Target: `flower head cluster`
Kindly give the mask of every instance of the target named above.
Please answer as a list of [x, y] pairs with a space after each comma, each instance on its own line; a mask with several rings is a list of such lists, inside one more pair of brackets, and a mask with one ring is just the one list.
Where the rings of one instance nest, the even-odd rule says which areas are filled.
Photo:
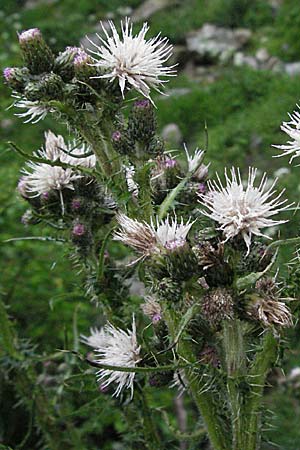
[[120, 37], [113, 22], [109, 22], [112, 34], [110, 37], [102, 23], [102, 27], [106, 40], [97, 35], [102, 45], [98, 45], [94, 42], [90, 41], [97, 50], [90, 52], [94, 54], [95, 66], [105, 69], [106, 73], [98, 78], [107, 78], [111, 81], [118, 80], [120, 89], [124, 97], [125, 86], [129, 86], [135, 89], [147, 98], [150, 98], [150, 89], [155, 87], [156, 91], [164, 82], [159, 78], [174, 75], [173, 66], [169, 67], [164, 67], [164, 63], [168, 60], [172, 52], [172, 45], [168, 44], [168, 39], [157, 36], [146, 41], [145, 36], [149, 28], [146, 22], [140, 31], [137, 35], [133, 35], [133, 29], [129, 19], [125, 19], [125, 23], [121, 22], [122, 36]]
[[156, 225], [151, 219], [151, 224], [144, 222], [140, 222], [135, 219], [131, 219], [124, 214], [120, 214], [117, 219], [122, 230], [115, 233], [114, 238], [133, 248], [144, 258], [153, 254], [158, 253], [165, 249], [172, 251], [185, 245], [187, 235], [194, 222], [189, 221], [184, 225], [182, 218], [180, 223], [177, 222], [177, 217], [171, 219], [168, 217], [163, 221], [156, 220]]
[[[26, 191], [33, 196], [41, 195], [53, 190], [61, 191], [66, 188], [74, 190], [73, 182], [82, 177], [80, 174], [71, 168], [64, 168], [60, 166], [53, 166], [46, 163], [38, 163], [29, 161], [27, 164], [30, 170], [24, 170], [24, 176], [22, 180], [26, 187]], [[69, 148], [74, 144], [65, 144], [64, 140], [62, 136], [57, 136], [50, 131], [45, 134], [45, 147], [41, 150], [37, 152], [37, 156], [53, 162], [57, 161], [67, 163], [75, 168], [79, 166], [84, 167], [95, 167], [96, 160], [94, 155], [86, 157], [76, 158], [71, 155], [80, 155], [84, 154], [86, 150], [85, 146], [73, 149]]]
[[[100, 330], [92, 329], [89, 337], [82, 336], [82, 341], [86, 344], [94, 348], [98, 358], [96, 363], [112, 366], [120, 366], [130, 368], [135, 368], [141, 359], [140, 354], [141, 347], [138, 345], [136, 335], [136, 327], [134, 318], [133, 317], [132, 330], [123, 331], [109, 323]], [[102, 388], [106, 388], [112, 383], [116, 383], [117, 386], [114, 395], [118, 397], [123, 389], [131, 389], [131, 395], [133, 395], [133, 385], [135, 372], [130, 372], [116, 371], [103, 368], [97, 372], [97, 378], [100, 383]]]
[[230, 178], [225, 169], [226, 186], [223, 186], [220, 180], [208, 182], [209, 190], [207, 194], [200, 194], [200, 201], [207, 209], [203, 214], [209, 217], [220, 224], [219, 230], [223, 232], [227, 240], [240, 234], [244, 240], [249, 253], [252, 235], [269, 237], [260, 232], [262, 228], [275, 226], [286, 222], [286, 220], [274, 220], [269, 218], [287, 208], [288, 206], [281, 207], [288, 200], [280, 200], [283, 191], [274, 197], [276, 180], [272, 183], [271, 187], [267, 188], [268, 181], [265, 173], [262, 177], [258, 187], [254, 186], [257, 170], [253, 168], [249, 168], [249, 174], [246, 188], [244, 188], [239, 171], [232, 168]]
[[[276, 157], [286, 156], [287, 155], [291, 156], [290, 161], [291, 164], [292, 160], [300, 155], [300, 112], [295, 110], [292, 114], [288, 114], [290, 118], [290, 122], [283, 122], [281, 126], [281, 130], [287, 134], [291, 139], [286, 144], [282, 145], [273, 145], [273, 147], [277, 148], [283, 151], [280, 155], [276, 155]], [[298, 109], [300, 107], [297, 105]]]

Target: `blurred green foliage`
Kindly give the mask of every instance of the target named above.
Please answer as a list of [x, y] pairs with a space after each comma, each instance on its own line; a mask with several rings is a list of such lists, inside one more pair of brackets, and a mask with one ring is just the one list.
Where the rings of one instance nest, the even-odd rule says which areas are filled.
[[[15, 188], [23, 162], [8, 149], [7, 140], [15, 141], [28, 152], [38, 149], [43, 144], [43, 132], [50, 128], [56, 132], [63, 132], [62, 128], [48, 118], [36, 125], [24, 124], [7, 108], [11, 103], [8, 90], [2, 83], [0, 89], [0, 152], [0, 234], [1, 260], [0, 293], [16, 328], [19, 339], [28, 339], [38, 347], [37, 352], [55, 352], [56, 348], [70, 347], [74, 339], [74, 316], [78, 333], [87, 333], [90, 325], [97, 325], [97, 306], [88, 304], [80, 287], [80, 277], [75, 275], [65, 251], [60, 244], [30, 240], [4, 242], [8, 239], [33, 236], [46, 236], [50, 231], [32, 227], [25, 228], [19, 221], [26, 208], [24, 202], [16, 195]], [[178, 124], [188, 145], [202, 147], [204, 142], [204, 123], [208, 124], [209, 138], [208, 159], [212, 161], [211, 170], [222, 170], [224, 165], [238, 164], [244, 172], [251, 163], [270, 174], [276, 169], [289, 166], [287, 159], [273, 159], [271, 145], [282, 143], [284, 138], [279, 131], [281, 121], [287, 119], [286, 111], [292, 111], [299, 98], [300, 79], [246, 68], [224, 68], [214, 83], [208, 84], [181, 75], [169, 83], [170, 97], [157, 98], [159, 124], [161, 128], [167, 123], [174, 122]], [[275, 14], [268, 1], [261, 0], [189, 0], [174, 2], [172, 9], [161, 10], [151, 17], [151, 35], [162, 31], [174, 44], [183, 43], [186, 32], [201, 27], [206, 21], [227, 27], [250, 27], [254, 33], [252, 45], [256, 47], [263, 35], [271, 53], [289, 61], [300, 59], [299, 27], [300, 23], [300, 4], [293, 0], [285, 0]], [[138, 0], [110, 0], [72, 0], [41, 2], [2, 0], [0, 7], [0, 59], [2, 68], [20, 64], [16, 32], [31, 27], [40, 27], [49, 42], [57, 52], [67, 45], [77, 45], [84, 34], [93, 32], [98, 21], [111, 12], [117, 21], [121, 16], [124, 6], [137, 7], [142, 3]], [[114, 407], [115, 403], [110, 397], [98, 393], [92, 370], [80, 366], [77, 378], [65, 378], [62, 390], [53, 395], [53, 407], [62, 409], [55, 414], [77, 427], [77, 436], [68, 437], [68, 430], [62, 430], [62, 439], [69, 440], [69, 446], [62, 440], [62, 448], [80, 448], [76, 442], [82, 442], [86, 449], [103, 449], [142, 449], [139, 425], [141, 419], [134, 416], [134, 412], [126, 412], [131, 425], [125, 424], [123, 407]], [[24, 441], [23, 449], [41, 448], [39, 431], [25, 438], [30, 425], [30, 415], [22, 403], [15, 405], [20, 398], [6, 381], [8, 373], [0, 375], [0, 393], [3, 400], [0, 410], [0, 442], [14, 447]], [[290, 400], [292, 395], [279, 390], [268, 393], [267, 404], [277, 412], [270, 420], [275, 429], [266, 434], [284, 450], [300, 450], [299, 421], [299, 401]], [[294, 168], [278, 181], [281, 187], [285, 187], [289, 198], [297, 203], [300, 190], [298, 169]], [[285, 365], [289, 368], [299, 364], [299, 344], [294, 337], [292, 350], [287, 350]], [[156, 407], [170, 405], [170, 396], [164, 391], [158, 389], [153, 401]], [[295, 215], [283, 232], [286, 237], [299, 233], [299, 215]], [[126, 429], [130, 431], [128, 443], [121, 440], [120, 433]], [[74, 358], [65, 357], [65, 363], [75, 365]], [[170, 440], [168, 448], [178, 448], [176, 442]], [[45, 375], [46, 370], [42, 364], [37, 369]], [[265, 444], [265, 449], [275, 449], [271, 444]], [[283, 262], [291, 257], [287, 250]], [[23, 423], [17, 428], [13, 423]], [[167, 439], [172, 439], [166, 430]], [[162, 418], [157, 414], [156, 421]]]

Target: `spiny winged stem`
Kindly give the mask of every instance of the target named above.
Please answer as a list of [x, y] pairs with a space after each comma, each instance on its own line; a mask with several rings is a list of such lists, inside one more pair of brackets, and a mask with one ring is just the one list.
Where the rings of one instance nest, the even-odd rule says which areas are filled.
[[[197, 406], [205, 424], [209, 438], [214, 450], [232, 450], [229, 426], [221, 415], [222, 407], [213, 392], [207, 389], [207, 381], [205, 377], [197, 377], [194, 371], [190, 369], [185, 370], [185, 374], [188, 384], [188, 388], [194, 401]], [[195, 354], [189, 341], [184, 339], [184, 334], [178, 343], [177, 350], [179, 358], [194, 363], [198, 360]], [[171, 338], [174, 341], [176, 337], [179, 320], [175, 312], [165, 307], [164, 313], [164, 317], [168, 327]]]
[[261, 437], [261, 409], [263, 397], [263, 390], [265, 385], [266, 377], [271, 367], [276, 362], [278, 342], [271, 331], [267, 331], [263, 337], [262, 348], [257, 354], [249, 373], [249, 383], [251, 386], [251, 390], [245, 409], [245, 414], [247, 418], [246, 450], [259, 450]]
[[245, 444], [245, 420], [243, 408], [244, 406], [244, 395], [241, 388], [244, 384], [244, 380], [246, 369], [246, 358], [244, 344], [244, 340], [242, 324], [237, 318], [233, 320], [226, 320], [223, 324], [223, 344], [225, 356], [225, 362], [227, 374], [227, 388], [232, 420], [232, 425], [233, 443], [232, 450], [237, 450], [246, 449]]

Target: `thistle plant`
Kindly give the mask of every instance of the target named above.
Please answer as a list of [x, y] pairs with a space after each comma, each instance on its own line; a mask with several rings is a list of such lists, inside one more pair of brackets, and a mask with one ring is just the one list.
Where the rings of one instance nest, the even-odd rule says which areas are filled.
[[[294, 319], [283, 279], [275, 271], [279, 247], [289, 241], [272, 241], [267, 230], [285, 224], [291, 204], [265, 173], [259, 178], [256, 168], [249, 168], [248, 179], [244, 180], [238, 167], [226, 168], [222, 174], [211, 174], [208, 148], [169, 152], [165, 142], [158, 136], [153, 90], [159, 90], [169, 77], [175, 75], [175, 67], [167, 64], [173, 50], [167, 39], [159, 36], [146, 40], [147, 23], [136, 36], [130, 20], [126, 19], [119, 34], [114, 23], [92, 42], [93, 50], [70, 46], [55, 56], [38, 29], [25, 30], [18, 36], [25, 67], [4, 69], [5, 83], [11, 88], [15, 107], [24, 110], [16, 115], [32, 123], [42, 120], [49, 114], [66, 126], [68, 138], [46, 131], [44, 144], [28, 153], [13, 143], [9, 144], [25, 161], [17, 189], [29, 208], [22, 221], [28, 225], [53, 227], [54, 238], [65, 244], [75, 270], [80, 270], [87, 301], [96, 302], [104, 327], [81, 331], [81, 352], [75, 352], [79, 365], [93, 369], [101, 390], [113, 395], [117, 405], [142, 407], [145, 448], [165, 448], [162, 440], [163, 430], [155, 419], [162, 411], [146, 406], [149, 389], [173, 389], [173, 395], [189, 396], [200, 416], [199, 428], [176, 438], [183, 441], [208, 439], [214, 450], [255, 450], [260, 448], [264, 415], [263, 396], [269, 370], [278, 364], [285, 329], [293, 326]], [[294, 140], [278, 147], [293, 160], [299, 153], [299, 113], [295, 112], [281, 128]], [[139, 296], [139, 306], [130, 300], [128, 288], [137, 277], [143, 285], [145, 294]], [[112, 243], [128, 255], [123, 261], [117, 260], [107, 250]], [[167, 413], [163, 411], [162, 417], [168, 425]], [[297, 236], [290, 243], [298, 243]]]

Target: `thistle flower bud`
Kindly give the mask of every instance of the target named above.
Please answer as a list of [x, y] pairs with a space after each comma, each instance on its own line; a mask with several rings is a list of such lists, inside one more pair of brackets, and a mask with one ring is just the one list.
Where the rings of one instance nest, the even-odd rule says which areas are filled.
[[22, 68], [8, 67], [3, 70], [3, 76], [6, 84], [12, 89], [18, 92], [23, 92], [23, 90], [28, 79], [29, 72], [27, 68]]
[[253, 272], [259, 272], [265, 270], [270, 263], [274, 254], [272, 250], [267, 249], [267, 245], [260, 242], [253, 242], [249, 255], [246, 258], [246, 252], [240, 259], [237, 265], [237, 273], [241, 274]]
[[232, 296], [229, 290], [225, 288], [216, 288], [211, 290], [205, 294], [202, 300], [202, 313], [203, 317], [207, 320], [212, 328], [219, 328], [223, 320], [229, 320], [233, 318], [233, 307], [234, 305]]
[[166, 277], [161, 279], [162, 280], [157, 283], [156, 289], [157, 293], [162, 301], [165, 301], [174, 303], [179, 302], [182, 298], [182, 289], [181, 284], [171, 278]]
[[82, 50], [78, 47], [72, 47], [68, 46], [64, 51], [59, 53], [55, 60], [54, 67], [54, 71], [60, 75], [64, 81], [71, 81], [75, 74], [74, 67], [74, 59], [79, 50]]
[[74, 71], [75, 75], [78, 80], [83, 81], [93, 86], [99, 86], [103, 81], [98, 79], [92, 78], [97, 75], [97, 68], [92, 65], [92, 59], [83, 49], [79, 48], [74, 58], [73, 63]]
[[60, 99], [62, 94], [63, 88], [63, 82], [60, 76], [51, 72], [50, 74], [46, 74], [41, 77], [39, 81], [32, 81], [27, 84], [24, 91], [26, 98], [30, 101], [45, 100]]
[[151, 297], [147, 297], [146, 302], [140, 306], [144, 314], [149, 317], [154, 325], [158, 323], [162, 318], [162, 310], [160, 305], [158, 301]]
[[86, 229], [85, 225], [81, 224], [82, 223], [78, 223], [76, 224], [75, 224], [72, 230], [72, 234], [73, 238], [80, 238], [86, 234]]
[[195, 256], [192, 250], [187, 242], [182, 239], [177, 239], [176, 241], [170, 242], [166, 245], [167, 255], [167, 268], [170, 275], [174, 280], [178, 281], [182, 281], [190, 279], [197, 271], [197, 261]]
[[51, 50], [46, 43], [43, 38], [41, 31], [37, 28], [33, 28], [25, 31], [19, 34], [19, 42], [23, 57], [25, 65], [33, 75], [41, 74], [45, 72], [49, 72], [52, 70], [54, 63], [54, 56]]
[[111, 139], [113, 146], [118, 153], [127, 155], [133, 152], [134, 144], [128, 136], [127, 132], [124, 130], [117, 130], [112, 133]]
[[156, 127], [156, 123], [154, 111], [154, 108], [149, 99], [143, 99], [135, 102], [132, 108], [131, 112], [129, 116], [128, 127], [128, 134], [132, 140], [144, 143], [149, 143], [153, 138], [155, 133]]

